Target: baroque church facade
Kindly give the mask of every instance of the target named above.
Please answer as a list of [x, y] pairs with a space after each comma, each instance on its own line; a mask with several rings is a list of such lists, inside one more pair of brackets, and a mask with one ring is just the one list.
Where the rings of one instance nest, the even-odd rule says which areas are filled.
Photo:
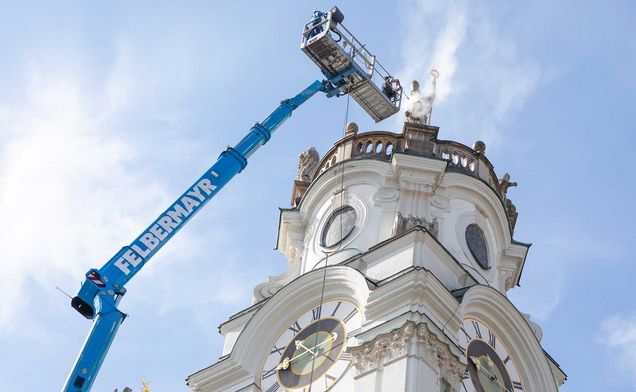
[[313, 148], [304, 153], [292, 193], [291, 208], [281, 210], [277, 248], [289, 260], [289, 271], [255, 287], [253, 305], [234, 315], [219, 328], [226, 340], [219, 361], [187, 377], [187, 385], [194, 391], [293, 391], [314, 392], [328, 391], [552, 392], [565, 382], [566, 375], [541, 346], [542, 330], [507, 299], [507, 292], [519, 283], [530, 245], [513, 239], [517, 212], [506, 191], [514, 185], [507, 174], [499, 178], [485, 154], [485, 144], [477, 141], [472, 148], [459, 143], [438, 139], [438, 127], [406, 121], [401, 133], [378, 131], [359, 133], [356, 123], [349, 123], [345, 136], [319, 161]]

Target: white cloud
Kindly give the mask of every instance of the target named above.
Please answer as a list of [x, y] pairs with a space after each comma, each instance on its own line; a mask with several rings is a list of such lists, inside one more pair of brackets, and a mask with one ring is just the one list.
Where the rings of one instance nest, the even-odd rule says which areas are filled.
[[633, 381], [633, 384], [636, 388], [636, 363], [633, 358], [636, 358], [636, 315], [629, 316], [617, 315], [604, 320], [601, 325], [601, 335], [600, 342], [616, 354], [611, 356], [617, 358], [621, 367], [630, 373]]
[[[59, 285], [73, 296], [89, 267], [99, 268], [122, 246], [129, 243], [180, 191], [168, 188], [169, 180], [159, 172], [148, 150], [155, 151], [155, 155], [164, 156], [165, 149], [178, 147], [186, 156], [180, 164], [187, 163], [187, 149], [196, 148], [196, 143], [185, 141], [182, 134], [163, 133], [160, 139], [143, 132], [135, 131], [135, 137], [126, 134], [130, 125], [123, 120], [138, 104], [145, 105], [161, 99], [156, 91], [157, 79], [143, 75], [136, 50], [125, 42], [120, 42], [113, 65], [102, 75], [89, 74], [86, 68], [73, 69], [71, 60], [64, 72], [32, 66], [25, 71], [26, 87], [22, 97], [0, 102], [0, 211], [4, 224], [0, 234], [0, 258], [3, 272], [0, 276], [0, 335], [19, 332], [43, 339], [46, 332], [32, 320], [28, 305], [45, 306], [60, 294], [54, 288]], [[206, 294], [211, 302], [228, 303], [249, 297], [249, 292], [239, 292], [237, 281], [245, 276], [245, 271], [229, 271], [237, 268], [226, 262], [223, 267], [199, 267], [211, 263], [196, 262], [196, 256], [209, 252], [209, 239], [224, 235], [222, 230], [207, 227], [199, 231], [185, 230], [162, 252], [164, 265], [187, 263], [189, 268], [168, 268], [153, 272], [154, 261], [144, 270], [154, 279], [142, 279], [137, 285], [145, 287], [160, 285], [167, 289], [156, 291], [148, 290], [153, 296], [138, 292], [135, 299], [126, 304], [159, 302], [161, 312], [180, 306], [187, 309], [192, 299]], [[143, 123], [145, 119], [154, 125], [159, 117], [167, 128], [180, 128], [182, 113], [145, 109], [139, 111], [135, 124]], [[211, 269], [228, 279], [215, 287], [223, 294], [214, 296], [204, 277]], [[174, 282], [187, 274], [198, 276], [196, 283], [177, 289]], [[160, 94], [173, 94], [188, 87], [188, 79], [172, 87]], [[52, 297], [34, 299], [35, 285], [47, 291]], [[132, 143], [135, 139], [146, 141], [145, 145]], [[194, 179], [198, 172], [189, 176]]]
[[[155, 204], [165, 199], [163, 188], [128, 167], [136, 163], [137, 151], [117, 134], [108, 131], [107, 114], [118, 110], [114, 105], [89, 105], [94, 97], [85, 91], [77, 74], [53, 75], [31, 70], [24, 102], [1, 104], [0, 131], [5, 139], [0, 158], [0, 215], [5, 223], [0, 238], [0, 255], [4, 269], [0, 277], [0, 331], [13, 328], [25, 316], [24, 309], [25, 302], [33, 299], [28, 297], [27, 282], [53, 288], [72, 276], [77, 283], [89, 266], [96, 266], [113, 252], [113, 246], [128, 233], [138, 228], [138, 218], [144, 206]], [[115, 73], [106, 89], [119, 78]]]
[[[437, 81], [437, 94], [432, 113], [432, 124], [440, 127], [440, 138], [454, 140], [470, 145], [477, 139], [485, 141], [490, 151], [501, 144], [507, 123], [519, 108], [523, 106], [540, 82], [540, 71], [536, 62], [518, 49], [512, 35], [501, 30], [488, 13], [488, 8], [471, 4], [464, 0], [439, 1], [435, 0], [406, 0], [401, 3], [401, 19], [405, 20], [402, 42], [403, 69], [398, 74], [407, 90], [411, 80], [416, 79], [430, 92], [430, 70], [437, 69], [440, 75]], [[544, 277], [543, 268], [525, 268], [523, 282], [524, 290], [514, 290], [510, 295], [538, 320], [545, 320], [560, 303], [567, 278], [566, 267], [561, 260], [556, 264], [549, 264], [545, 261], [533, 259], [532, 263], [544, 263], [551, 272], [549, 277]], [[538, 280], [533, 278], [534, 271], [541, 275]], [[402, 117], [395, 121], [404, 121]]]
[[567, 293], [573, 282], [574, 271], [584, 268], [594, 270], [597, 279], [610, 281], [616, 273], [616, 264], [630, 257], [624, 253], [620, 241], [615, 238], [605, 238], [587, 229], [585, 217], [561, 211], [550, 213], [550, 225], [543, 227], [541, 231], [532, 234], [533, 245], [530, 249], [521, 280], [521, 287], [510, 291], [509, 296], [520, 309], [532, 315], [534, 320], [543, 321], [547, 320], [553, 311], [557, 310], [563, 299], [568, 297]]
[[[490, 147], [498, 146], [503, 128], [511, 115], [523, 105], [538, 83], [540, 73], [536, 62], [518, 52], [514, 41], [502, 31], [498, 31], [481, 9], [476, 7], [469, 8], [467, 2], [460, 0], [445, 2], [430, 0], [412, 0], [402, 4], [402, 16], [406, 21], [402, 49], [404, 67], [399, 74], [408, 93], [410, 80], [416, 79], [425, 84], [425, 90], [430, 90], [430, 70], [434, 68], [441, 72], [437, 84], [437, 96], [433, 111], [433, 124], [443, 126], [444, 138], [457, 138], [467, 143], [479, 138], [485, 140]], [[435, 120], [442, 116], [444, 123]]]
[[442, 102], [452, 93], [453, 85], [453, 79], [457, 65], [457, 51], [465, 36], [466, 28], [466, 8], [457, 3], [441, 6], [432, 1], [420, 1], [415, 4], [404, 5], [404, 19], [406, 28], [402, 42], [402, 51], [404, 66], [399, 75], [406, 84], [415, 79], [423, 83], [427, 83], [426, 88], [431, 88], [428, 84], [430, 78], [429, 73], [431, 69], [436, 68], [442, 73], [443, 77], [438, 80], [436, 102]]

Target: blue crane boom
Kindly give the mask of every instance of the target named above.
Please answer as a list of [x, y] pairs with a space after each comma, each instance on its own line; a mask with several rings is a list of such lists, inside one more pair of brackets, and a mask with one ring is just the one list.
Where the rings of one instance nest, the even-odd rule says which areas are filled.
[[[305, 26], [301, 47], [320, 68], [327, 79], [320, 81], [316, 80], [294, 97], [283, 101], [263, 122], [255, 124], [238, 144], [223, 151], [216, 163], [208, 170], [130, 244], [119, 251], [100, 269], [90, 269], [77, 295], [71, 301], [71, 306], [87, 319], [93, 319], [93, 325], [63, 389], [64, 392], [84, 392], [90, 390], [112, 342], [126, 315], [118, 309], [118, 304], [126, 292], [125, 284], [139, 272], [152, 256], [166, 243], [226, 184], [246, 167], [248, 158], [261, 146], [267, 142], [278, 127], [291, 116], [292, 112], [317, 93], [322, 92], [329, 97], [350, 93], [372, 117], [378, 121], [398, 111], [401, 94], [401, 87], [389, 94], [381, 91], [373, 82], [374, 73], [387, 72], [376, 67], [375, 57], [371, 62], [365, 57], [370, 55], [344, 27], [339, 31], [338, 24], [342, 22], [343, 16], [335, 6], [327, 13], [316, 12], [312, 21]], [[338, 55], [338, 69], [329, 66], [329, 62], [319, 63], [324, 56], [334, 58], [334, 53]], [[324, 49], [325, 45], [330, 49], [328, 54]]]

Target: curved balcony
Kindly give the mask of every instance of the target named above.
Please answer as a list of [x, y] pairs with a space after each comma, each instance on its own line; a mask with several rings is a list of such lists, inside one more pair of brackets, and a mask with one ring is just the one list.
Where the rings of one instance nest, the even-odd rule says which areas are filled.
[[339, 162], [354, 158], [369, 158], [387, 161], [391, 160], [392, 153], [401, 151], [402, 139], [403, 135], [384, 131], [374, 131], [366, 133], [349, 135], [340, 140], [324, 155], [319, 164], [316, 173], [316, 177]]
[[[316, 170], [315, 177], [342, 161], [350, 159], [376, 159], [390, 162], [393, 153], [405, 153], [447, 160], [449, 170], [459, 171], [479, 178], [486, 182], [503, 200], [504, 196], [500, 192], [499, 181], [494, 170], [493, 166], [483, 153], [477, 152], [472, 148], [457, 142], [452, 141], [438, 140], [436, 136], [438, 128], [436, 127], [406, 123], [405, 132], [400, 134], [384, 131], [374, 131], [358, 134], [355, 124], [348, 131], [346, 136], [338, 141], [322, 158]], [[429, 134], [430, 139], [414, 140], [408, 132], [414, 128]], [[421, 148], [417, 148], [418, 142]]]

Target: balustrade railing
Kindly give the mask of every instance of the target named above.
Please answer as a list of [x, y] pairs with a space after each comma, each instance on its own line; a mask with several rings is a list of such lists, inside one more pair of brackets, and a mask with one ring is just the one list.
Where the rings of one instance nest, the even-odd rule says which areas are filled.
[[[316, 177], [340, 162], [349, 159], [367, 158], [390, 161], [393, 152], [404, 152], [404, 139], [402, 134], [382, 131], [374, 131], [365, 133], [348, 135], [337, 143], [325, 155], [320, 162], [316, 170]], [[499, 183], [492, 165], [484, 155], [476, 152], [471, 148], [460, 143], [449, 141], [435, 140], [433, 157], [449, 161], [449, 170], [461, 171], [482, 179], [499, 194]]]
[[449, 166], [453, 169], [467, 172], [486, 181], [498, 194], [499, 192], [499, 182], [497, 178], [492, 165], [483, 154], [476, 153], [473, 149], [460, 143], [449, 141], [437, 141], [436, 146], [436, 157], [449, 161]]
[[342, 139], [330, 150], [323, 157], [316, 171], [316, 175], [319, 175], [337, 163], [344, 160], [361, 157], [367, 157], [386, 161], [390, 161], [393, 152], [401, 151], [401, 147], [402, 135], [389, 132], [379, 131], [348, 136]]

